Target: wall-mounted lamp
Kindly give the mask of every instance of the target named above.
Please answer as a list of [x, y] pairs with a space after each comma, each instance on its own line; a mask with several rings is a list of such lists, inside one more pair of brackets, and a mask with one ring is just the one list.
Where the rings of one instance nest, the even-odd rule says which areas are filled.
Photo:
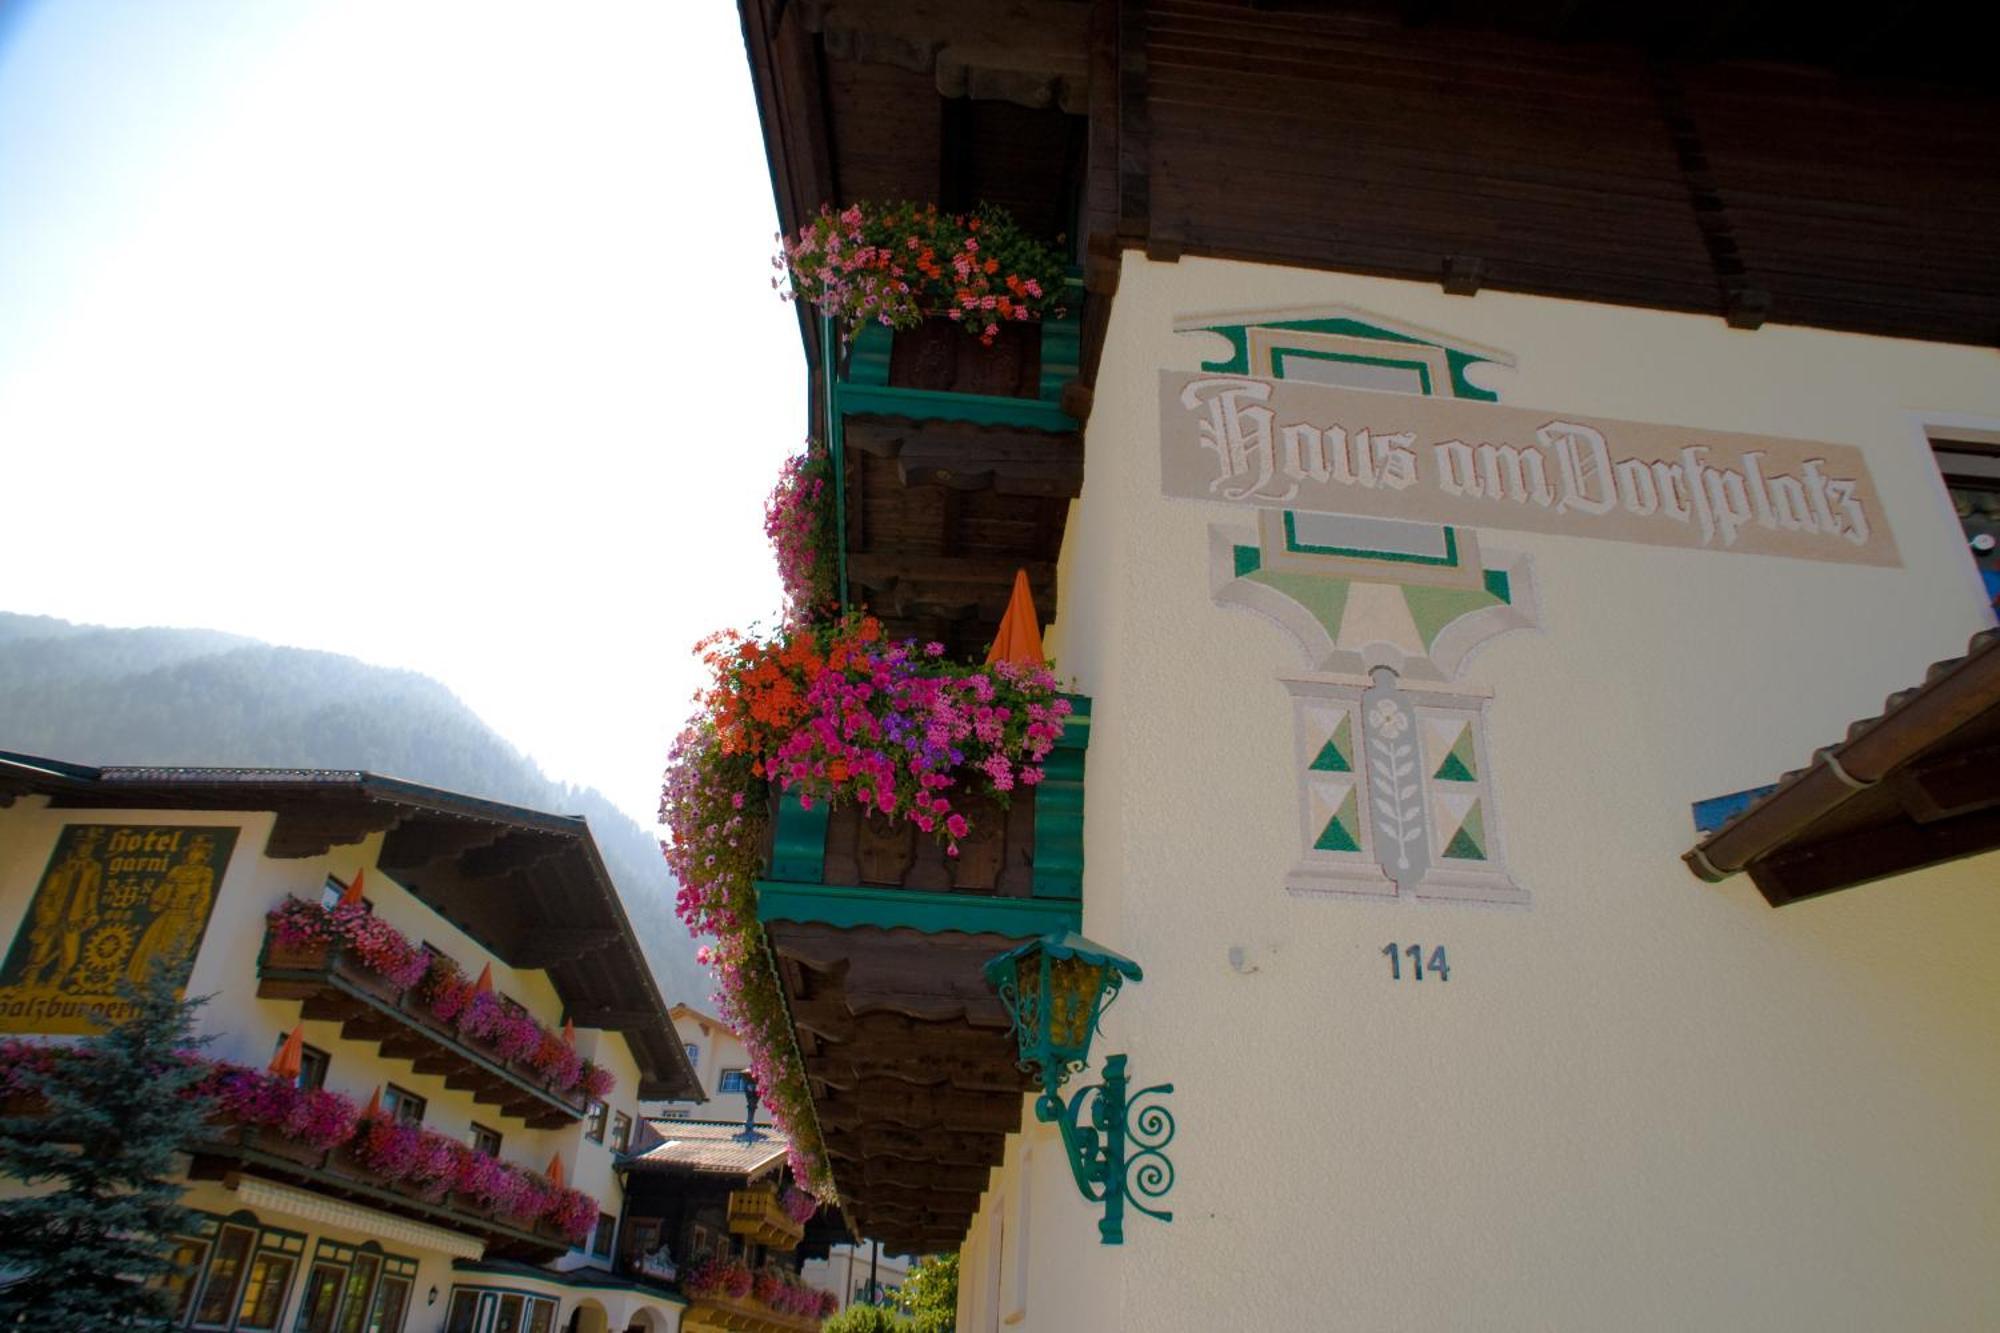
[[426, 1305], [434, 1306], [439, 1298], [439, 1289], [434, 1285], [429, 1288]]
[[1102, 1083], [1081, 1087], [1065, 1100], [1060, 1090], [1072, 1074], [1084, 1071], [1101, 1016], [1126, 981], [1142, 981], [1140, 965], [1066, 929], [1032, 941], [989, 961], [982, 970], [1010, 1015], [1019, 1047], [1021, 1068], [1038, 1076], [1044, 1089], [1036, 1101], [1036, 1118], [1058, 1127], [1077, 1186], [1087, 1200], [1104, 1204], [1099, 1226], [1102, 1244], [1122, 1244], [1124, 1204], [1161, 1221], [1171, 1221], [1172, 1214], [1139, 1201], [1163, 1198], [1174, 1184], [1174, 1169], [1164, 1150], [1175, 1134], [1174, 1118], [1162, 1104], [1139, 1104], [1147, 1097], [1163, 1098], [1173, 1091], [1173, 1084], [1155, 1085], [1128, 1096], [1125, 1054], [1105, 1057]]

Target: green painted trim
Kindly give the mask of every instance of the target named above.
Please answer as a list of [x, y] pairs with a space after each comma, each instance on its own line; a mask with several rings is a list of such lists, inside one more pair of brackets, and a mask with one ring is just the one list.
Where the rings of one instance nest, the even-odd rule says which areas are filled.
[[1034, 898], [997, 897], [877, 887], [796, 884], [756, 880], [759, 921], [827, 925], [839, 928], [873, 927], [883, 929], [907, 928], [930, 934], [948, 931], [997, 934], [1024, 939], [1066, 929], [1081, 929], [1081, 902]]
[[1261, 551], [1258, 546], [1238, 544], [1232, 547], [1234, 575], [1239, 578], [1257, 571], [1261, 568]]
[[1483, 572], [1484, 585], [1488, 592], [1502, 603], [1511, 605], [1511, 582], [1509, 574], [1503, 570], [1489, 570]]
[[831, 807], [825, 800], [807, 810], [797, 792], [787, 791], [780, 794], [773, 824], [773, 846], [769, 876], [777, 880], [817, 884], [824, 878], [824, 852]]
[[1424, 397], [1434, 393], [1429, 366], [1423, 362], [1396, 358], [1363, 356], [1345, 353], [1332, 353], [1307, 349], [1275, 348], [1273, 352], [1273, 370], [1279, 380], [1286, 378], [1283, 362], [1287, 357], [1354, 364], [1381, 366], [1413, 370], [1417, 372]]
[[1038, 398], [1045, 402], [1058, 403], [1067, 384], [1079, 377], [1081, 365], [1081, 328], [1077, 310], [1073, 309], [1060, 318], [1042, 320], [1040, 344], [1041, 357], [1038, 384]]
[[1411, 553], [1391, 552], [1364, 549], [1318, 546], [1297, 541], [1294, 511], [1286, 510], [1283, 514], [1286, 549], [1291, 552], [1320, 555], [1326, 555], [1455, 568], [1460, 564], [1454, 527], [1443, 526], [1446, 551], [1443, 557], [1433, 557]]
[[1000, 425], [1062, 433], [1073, 432], [1079, 424], [1055, 403], [1034, 399], [894, 387], [845, 384], [838, 389], [838, 411], [843, 414], [869, 413], [918, 420], [958, 421], [983, 426]]
[[[1342, 318], [1279, 321], [1255, 326], [1275, 329], [1351, 336], [1373, 340], [1436, 347], [1445, 353], [1453, 395], [1463, 399], [1498, 401], [1497, 392], [1473, 385], [1465, 374], [1471, 365], [1491, 363], [1491, 358], [1355, 320]], [[1201, 363], [1204, 372], [1248, 374], [1247, 325], [1214, 325], [1203, 329], [1230, 340], [1233, 354], [1220, 360]]]
[[871, 324], [861, 329], [849, 343], [847, 353], [846, 383], [865, 386], [887, 386], [889, 382], [893, 343], [893, 331], [885, 325]]
[[1034, 825], [1036, 853], [1030, 892], [1036, 898], [1081, 902], [1085, 856], [1084, 831], [1085, 755], [1091, 734], [1092, 702], [1088, 695], [1066, 694], [1073, 710], [1044, 766], [1044, 778], [1036, 789]]

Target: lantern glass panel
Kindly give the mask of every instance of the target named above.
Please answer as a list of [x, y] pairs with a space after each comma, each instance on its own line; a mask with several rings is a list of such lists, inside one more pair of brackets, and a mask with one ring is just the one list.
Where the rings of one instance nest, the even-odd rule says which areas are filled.
[[1105, 966], [1079, 957], [1049, 959], [1048, 1030], [1052, 1048], [1070, 1059], [1082, 1061], [1087, 1053], [1106, 970]]

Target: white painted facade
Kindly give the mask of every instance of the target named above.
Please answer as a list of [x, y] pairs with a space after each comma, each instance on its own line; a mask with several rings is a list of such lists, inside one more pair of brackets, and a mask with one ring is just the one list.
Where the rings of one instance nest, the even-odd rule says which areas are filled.
[[[699, 1102], [672, 1100], [661, 1104], [660, 1116], [739, 1124], [745, 1119], [746, 1103], [739, 1081], [748, 1069], [749, 1061], [745, 1046], [719, 1018], [685, 1004], [675, 1004], [671, 1012], [677, 1032], [689, 1054], [689, 1061], [707, 1097]], [[760, 1101], [755, 1120], [759, 1125], [773, 1123], [767, 1106]]]
[[[1129, 1053], [1133, 1086], [1174, 1082], [1172, 1223], [1127, 1214], [1123, 1247], [1098, 1244], [1097, 1210], [1077, 1195], [1057, 1135], [1025, 1109], [963, 1250], [960, 1333], [1094, 1329], [1967, 1329], [1999, 1327], [2000, 993], [2000, 855], [1968, 860], [1772, 910], [1744, 877], [1706, 886], [1684, 868], [1694, 801], [1774, 782], [1993, 621], [1930, 451], [1926, 430], [2000, 431], [2000, 362], [1992, 351], [1778, 326], [1736, 332], [1717, 319], [1487, 292], [1466, 300], [1424, 285], [1199, 259], [1159, 265], [1127, 251], [1088, 427], [1085, 489], [1071, 512], [1051, 654], [1095, 707], [1086, 779], [1085, 933], [1146, 968], [1110, 1012], [1093, 1054]], [[1469, 372], [1507, 404], [1596, 417], [1834, 442], [1865, 456], [1901, 565], [1875, 567], [1478, 528], [1478, 542], [1533, 582], [1533, 621], [1468, 646], [1441, 684], [1483, 707], [1489, 829], [1522, 896], [1504, 903], [1314, 892], [1299, 883], [1301, 777], [1293, 700], [1300, 681], [1326, 678], [1284, 623], [1219, 595], [1212, 534], [1256, 529], [1248, 509], [1162, 496], [1160, 376], [1225, 356], [1220, 339], [1175, 328], [1235, 311], [1305, 318], [1341, 309], [1511, 357]], [[1450, 980], [1392, 980], [1385, 945], [1448, 949]], [[1389, 612], [1356, 618], [1354, 651], [1386, 662], [1403, 632]]]

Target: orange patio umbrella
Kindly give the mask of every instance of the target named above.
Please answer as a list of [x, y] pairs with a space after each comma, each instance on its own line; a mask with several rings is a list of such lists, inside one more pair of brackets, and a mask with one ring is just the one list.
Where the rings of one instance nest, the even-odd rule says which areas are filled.
[[378, 1084], [375, 1088], [361, 1118], [365, 1120], [378, 1120], [384, 1118], [382, 1103], [382, 1087]]
[[574, 1046], [575, 1026], [573, 1020], [566, 1017], [562, 1032], [562, 1038], [565, 1044]]
[[363, 903], [364, 889], [364, 869], [357, 868], [356, 874], [343, 892], [339, 901], [339, 906], [355, 906]]
[[563, 1162], [559, 1151], [551, 1159], [545, 1174], [548, 1180], [554, 1185], [560, 1187], [565, 1185], [565, 1175]]
[[1039, 625], [1027, 576], [1025, 570], [1017, 569], [1011, 595], [986, 661], [989, 666], [1004, 659], [1019, 665], [1038, 668], [1046, 664]]
[[302, 1023], [289, 1033], [268, 1067], [269, 1073], [287, 1080], [296, 1080], [302, 1071], [302, 1048], [303, 1044]]
[[475, 985], [475, 994], [492, 992], [493, 986], [490, 963], [484, 965]]

